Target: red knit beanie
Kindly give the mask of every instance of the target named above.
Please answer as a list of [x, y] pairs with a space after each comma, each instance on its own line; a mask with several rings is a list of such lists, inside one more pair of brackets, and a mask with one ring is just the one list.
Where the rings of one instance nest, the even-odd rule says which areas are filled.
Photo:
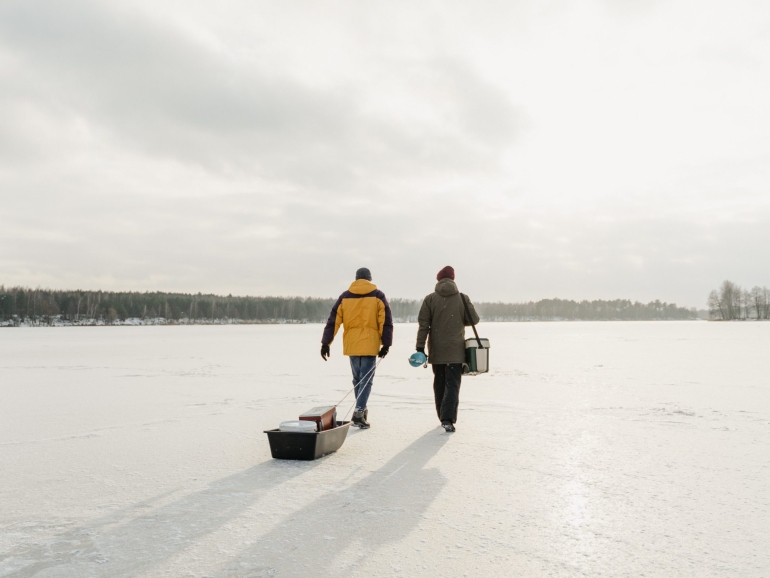
[[447, 278], [454, 280], [455, 278], [455, 274], [454, 269], [450, 266], [446, 266], [438, 272], [437, 277], [437, 281], [442, 279]]

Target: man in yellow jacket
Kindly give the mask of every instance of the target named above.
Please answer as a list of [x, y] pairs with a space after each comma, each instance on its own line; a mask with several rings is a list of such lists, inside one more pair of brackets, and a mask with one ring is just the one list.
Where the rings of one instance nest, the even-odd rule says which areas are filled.
[[329, 357], [331, 344], [341, 325], [344, 325], [343, 340], [343, 354], [350, 357], [356, 396], [356, 407], [352, 421], [354, 425], [364, 429], [369, 428], [367, 404], [373, 382], [376, 357], [385, 357], [392, 343], [393, 327], [391, 310], [385, 295], [373, 283], [370, 271], [366, 268], [359, 268], [356, 273], [356, 279], [338, 299], [333, 307], [324, 330], [322, 339], [321, 356], [325, 360]]

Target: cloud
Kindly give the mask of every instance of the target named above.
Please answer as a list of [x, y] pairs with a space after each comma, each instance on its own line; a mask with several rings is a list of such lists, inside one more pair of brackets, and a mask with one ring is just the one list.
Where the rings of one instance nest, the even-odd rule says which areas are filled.
[[422, 88], [442, 114], [433, 118], [398, 118], [369, 105], [366, 93], [353, 86], [312, 87], [285, 76], [262, 71], [190, 36], [185, 31], [106, 4], [79, 1], [51, 4], [33, 1], [4, 3], [0, 25], [4, 51], [34, 75], [20, 86], [5, 86], [6, 99], [22, 98], [33, 103], [44, 114], [55, 108], [63, 117], [82, 118], [113, 146], [129, 147], [144, 155], [167, 157], [221, 171], [235, 170], [327, 189], [347, 189], [392, 173], [417, 177], [439, 170], [466, 170], [491, 166], [497, 147], [515, 137], [515, 112], [503, 92], [480, 79], [468, 65], [450, 59], [428, 70], [415, 70], [425, 81]]

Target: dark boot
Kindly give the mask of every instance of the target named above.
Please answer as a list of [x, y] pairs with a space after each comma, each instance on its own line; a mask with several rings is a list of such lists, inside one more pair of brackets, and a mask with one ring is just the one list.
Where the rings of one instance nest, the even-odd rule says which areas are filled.
[[354, 412], [352, 419], [352, 425], [358, 427], [362, 429], [367, 429], [371, 426], [367, 420], [368, 410], [356, 409]]
[[457, 431], [456, 430], [455, 425], [448, 421], [442, 421], [442, 426], [445, 430], [445, 431], [449, 433]]

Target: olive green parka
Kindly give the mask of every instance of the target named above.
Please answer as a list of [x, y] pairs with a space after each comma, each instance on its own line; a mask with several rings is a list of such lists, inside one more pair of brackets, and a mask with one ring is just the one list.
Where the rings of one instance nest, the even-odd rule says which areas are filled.
[[434, 292], [424, 298], [418, 317], [419, 327], [417, 337], [416, 347], [421, 348], [427, 346], [429, 363], [434, 364], [465, 363], [465, 327], [479, 322], [479, 317], [469, 298], [465, 296], [470, 314], [470, 320], [466, 314], [461, 295], [454, 281], [448, 278], [444, 278], [437, 283]]

